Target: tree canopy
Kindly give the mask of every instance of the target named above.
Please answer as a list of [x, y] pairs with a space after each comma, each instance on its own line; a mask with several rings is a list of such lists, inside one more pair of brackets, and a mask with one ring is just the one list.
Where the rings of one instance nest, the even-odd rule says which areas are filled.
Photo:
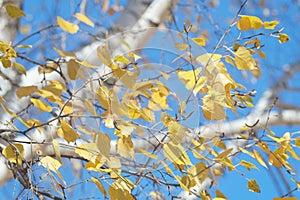
[[299, 90], [299, 69], [297, 46], [299, 37], [294, 31], [299, 23], [299, 1], [287, 0], [272, 2], [261, 0], [228, 1], [208, 0], [204, 1], [140, 0], [116, 1], [102, 0], [88, 1], [84, 0], [52, 1], [13, 1], [3, 0], [1, 4], [0, 21], [0, 90], [0, 183], [2, 187], [1, 191], [7, 198], [26, 199], [73, 199], [187, 199], [220, 200], [241, 198], [246, 199], [260, 198], [287, 199], [297, 199], [300, 182], [298, 170], [300, 139], [299, 135], [300, 113], [298, 104]]

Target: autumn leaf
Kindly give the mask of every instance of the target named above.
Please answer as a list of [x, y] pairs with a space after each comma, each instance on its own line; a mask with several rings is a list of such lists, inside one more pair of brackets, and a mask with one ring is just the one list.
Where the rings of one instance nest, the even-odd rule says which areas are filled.
[[246, 31], [250, 30], [251, 27], [253, 29], [256, 30], [260, 29], [263, 25], [263, 23], [261, 19], [255, 16], [241, 15], [241, 17], [237, 22], [237, 28], [242, 31]]
[[206, 41], [205, 38], [192, 38], [192, 39], [197, 45], [201, 46], [205, 46], [206, 45]]
[[33, 93], [36, 91], [37, 91], [37, 86], [22, 86], [24, 87], [20, 87], [18, 88], [16, 93], [18, 98], [20, 99], [20, 98], [31, 95]]
[[253, 70], [257, 68], [256, 65], [256, 63], [249, 51], [244, 47], [240, 46], [242, 47], [237, 48], [239, 49], [235, 52], [235, 63], [237, 68], [241, 70]]
[[264, 22], [264, 28], [267, 29], [271, 29], [271, 30], [275, 29], [275, 27], [280, 23], [277, 21], [268, 21]]
[[22, 144], [11, 144], [4, 148], [2, 151], [3, 156], [9, 160], [9, 161], [17, 164], [20, 165], [22, 164], [22, 161], [24, 153], [24, 148]]
[[286, 34], [281, 34], [277, 35], [280, 37], [278, 37], [279, 43], [284, 43], [289, 41], [290, 39], [288, 35]]
[[77, 79], [79, 75], [79, 71], [80, 67], [78, 63], [73, 59], [72, 59], [68, 61], [67, 65], [67, 69], [68, 75], [71, 80], [75, 80]]
[[261, 192], [259, 186], [256, 181], [255, 179], [252, 179], [248, 181], [247, 186], [249, 190], [249, 191], [259, 193]]
[[94, 27], [94, 23], [85, 15], [80, 13], [76, 13], [75, 16], [78, 20], [92, 27]]
[[134, 159], [134, 148], [133, 143], [130, 136], [127, 136], [123, 135], [118, 138], [116, 146], [117, 152], [122, 156], [126, 158], [129, 158]]
[[30, 99], [30, 100], [34, 105], [36, 107], [41, 111], [39, 112], [50, 112], [52, 111], [52, 107], [47, 104], [41, 100], [33, 98]]
[[60, 120], [62, 134], [61, 135], [62, 139], [63, 138], [68, 142], [75, 142], [76, 140], [79, 136], [67, 122], [63, 120]]
[[12, 18], [19, 18], [25, 16], [25, 13], [17, 7], [11, 4], [8, 4], [5, 6], [8, 16]]
[[71, 23], [58, 16], [57, 17], [57, 22], [60, 28], [63, 30], [72, 34], [75, 34], [79, 29], [78, 25], [74, 24]]
[[164, 149], [164, 153], [165, 157], [175, 164], [182, 165], [191, 165], [191, 161], [190, 161], [189, 157], [182, 146], [180, 144], [176, 144], [172, 142], [167, 142], [169, 143], [164, 144], [163, 149]]
[[106, 193], [106, 191], [104, 187], [99, 180], [93, 177], [91, 177], [92, 181], [93, 181], [104, 196], [108, 195]]

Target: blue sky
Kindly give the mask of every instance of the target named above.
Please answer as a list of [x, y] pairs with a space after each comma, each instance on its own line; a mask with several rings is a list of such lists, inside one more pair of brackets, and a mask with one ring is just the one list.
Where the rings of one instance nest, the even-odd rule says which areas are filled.
[[[254, 83], [249, 79], [238, 78], [249, 90], [254, 89], [257, 91], [257, 96], [253, 99], [255, 103], [261, 96], [263, 91], [275, 83], [282, 73], [284, 66], [293, 64], [298, 61], [299, 55], [298, 51], [299, 41], [299, 8], [287, 0], [281, 0], [277, 3], [266, 2], [266, 8], [259, 8], [250, 5], [254, 2], [252, 0], [240, 14], [259, 16], [263, 20], [278, 20], [280, 23], [279, 27], [284, 27], [284, 32], [290, 36], [291, 40], [287, 43], [283, 44], [279, 44], [277, 38], [265, 37], [261, 38], [264, 45], [263, 49], [267, 56], [267, 60], [259, 60], [262, 71], [262, 76]], [[270, 199], [288, 192], [283, 188], [282, 193], [277, 193], [276, 184], [283, 185], [279, 182], [274, 182], [270, 176], [270, 172], [262, 167], [258, 169], [248, 172], [239, 167], [237, 171], [226, 172], [223, 178], [221, 177], [215, 188], [220, 190], [230, 199]], [[71, 4], [67, 1], [60, 1], [58, 6], [54, 6], [58, 1], [44, 1], [35, 0], [31, 1], [26, 1], [23, 9], [27, 16], [20, 21], [25, 25], [30, 25], [30, 34], [39, 29], [41, 25], [46, 26], [56, 22], [56, 17], [53, 13], [62, 17], [67, 20], [72, 20], [71, 15], [79, 11], [78, 4], [81, 1], [73, 1], [76, 3]], [[216, 44], [221, 35], [227, 29], [229, 22], [234, 16], [238, 9], [239, 4], [235, 1], [223, 0], [214, 8], [207, 8], [200, 5], [202, 21], [199, 28], [208, 31], [209, 35], [208, 45], [203, 49], [196, 50], [202, 52], [206, 51], [211, 52]], [[38, 35], [26, 41], [26, 44], [33, 44], [33, 50], [29, 52], [28, 56], [38, 60], [43, 60], [47, 57], [54, 58], [58, 55], [52, 49], [54, 43], [50, 39], [54, 36], [60, 35], [62, 31], [58, 29], [54, 29]], [[68, 35], [66, 42], [66, 50], [69, 51], [76, 49], [86, 41], [90, 37], [85, 33], [96, 34], [97, 30], [84, 25], [80, 25], [82, 32], [74, 36]], [[107, 28], [119, 14], [113, 17], [109, 17], [102, 13], [100, 8], [88, 7], [88, 16]], [[76, 199], [89, 194], [97, 196], [101, 196], [96, 187], [92, 184], [81, 184], [73, 188], [74, 192], [72, 198]], [[0, 195], [7, 199], [11, 198], [12, 193], [15, 197], [19, 190], [19, 185], [13, 180], [0, 189]], [[154, 59], [161, 52], [150, 52], [148, 56], [151, 61], [168, 65], [172, 65], [172, 52], [178, 53], [174, 48], [171, 53], [166, 56], [163, 61]], [[292, 132], [299, 131], [299, 126], [280, 126], [272, 129], [277, 136], [281, 136], [287, 131]], [[259, 194], [249, 192], [247, 188], [247, 179], [256, 179], [260, 186], [262, 192]], [[73, 176], [70, 162], [66, 161], [66, 166], [61, 170], [68, 182], [71, 183], [77, 178]], [[299, 94], [293, 93], [285, 93], [279, 97], [288, 102], [298, 104]], [[182, 14], [178, 9], [175, 13], [181, 13], [176, 16], [178, 21], [179, 29], [183, 28], [182, 24], [190, 16]], [[241, 33], [234, 27], [233, 31], [225, 38], [224, 42], [229, 42], [235, 39]], [[235, 163], [242, 159], [248, 160], [259, 166], [253, 159], [244, 155], [234, 159]], [[163, 45], [160, 40], [154, 37], [147, 46], [155, 46], [156, 44]], [[292, 85], [299, 86], [299, 76], [291, 80]], [[231, 69], [233, 77], [241, 77], [240, 72]], [[249, 109], [239, 110], [241, 117], [249, 113]], [[298, 161], [293, 161], [292, 165], [296, 167], [296, 171], [300, 170]], [[254, 31], [241, 34], [243, 36], [258, 33]], [[85, 171], [82, 175], [83, 179], [88, 178], [88, 174]], [[262, 14], [268, 12], [275, 14], [267, 17]], [[16, 41], [22, 39], [25, 35], [19, 34]], [[33, 64], [25, 63], [27, 69], [31, 68]], [[294, 191], [293, 195], [300, 198], [300, 194]], [[55, 44], [57, 48], [61, 49], [64, 45]], [[300, 176], [298, 173], [294, 178], [300, 181]], [[195, 119], [192, 123], [198, 124], [199, 119]], [[43, 44], [43, 48], [36, 48], [39, 44]], [[176, 92], [181, 92], [178, 86]], [[41, 174], [46, 172], [42, 170], [39, 170]], [[290, 176], [283, 170], [282, 170], [285, 175]], [[125, 5], [125, 0], [120, 2]], [[211, 16], [214, 20], [208, 20]], [[237, 116], [229, 114], [234, 118]], [[190, 9], [195, 12], [197, 9]], [[290, 186], [294, 188], [295, 184]], [[196, 105], [195, 109], [199, 110]], [[43, 8], [42, 12], [39, 11]]]

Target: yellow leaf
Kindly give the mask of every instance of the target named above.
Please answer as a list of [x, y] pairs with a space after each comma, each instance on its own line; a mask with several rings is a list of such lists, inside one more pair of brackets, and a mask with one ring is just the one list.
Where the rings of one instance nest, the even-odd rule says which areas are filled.
[[259, 186], [256, 181], [255, 179], [251, 179], [250, 181], [249, 179], [247, 186], [249, 190], [249, 191], [259, 193], [261, 192]]
[[298, 198], [294, 197], [286, 197], [282, 198], [281, 197], [277, 198], [273, 198], [273, 200], [298, 200]]
[[259, 18], [255, 16], [253, 16], [241, 15], [241, 17], [238, 21], [237, 24], [237, 28], [242, 31], [246, 31], [250, 29], [251, 28], [255, 30], [257, 30], [261, 28], [263, 24], [262, 20]]
[[97, 49], [97, 54], [99, 58], [102, 62], [105, 65], [109, 67], [111, 67], [112, 63], [112, 61], [109, 50], [107, 46], [99, 46]]
[[264, 59], [266, 59], [266, 56], [264, 52], [260, 50], [258, 50], [259, 56]]
[[191, 165], [191, 162], [188, 155], [187, 154], [185, 150], [180, 144], [176, 144], [172, 142], [167, 142], [169, 143], [164, 144], [163, 149], [164, 149], [164, 153], [165, 157], [171, 161], [175, 164], [182, 165]]
[[99, 66], [96, 66], [91, 64], [87, 61], [86, 60], [81, 62], [76, 60], [76, 62], [86, 67], [91, 68], [99, 68]]
[[197, 164], [192, 166], [192, 167], [188, 169], [188, 173], [194, 177], [197, 177], [196, 181], [198, 184], [199, 186], [208, 176], [209, 171], [205, 163], [204, 162], [200, 162], [198, 163]]
[[[75, 58], [77, 56], [75, 54], [71, 52], [67, 52], [60, 50], [56, 48], [53, 49], [61, 56], [64, 57], [71, 57]], [[46, 64], [48, 65], [51, 63]], [[53, 67], [52, 65], [51, 67]]]
[[224, 107], [222, 105], [225, 100], [225, 95], [213, 90], [210, 90], [208, 94], [204, 96], [203, 100], [203, 104], [202, 109], [203, 115], [206, 119], [211, 120], [219, 120], [224, 119], [227, 117], [224, 111]]
[[255, 159], [263, 166], [268, 169], [267, 165], [265, 163], [262, 157], [258, 151], [255, 150], [253, 151]]
[[211, 68], [216, 66], [222, 57], [222, 55], [218, 54], [214, 54], [206, 53], [208, 54], [203, 54], [197, 57], [196, 60], [200, 63], [205, 67], [211, 65]]
[[195, 85], [198, 78], [198, 76], [200, 73], [202, 69], [202, 67], [201, 69], [200, 67], [195, 70], [183, 71], [179, 71], [178, 70], [177, 75], [180, 81], [184, 83], [185, 87], [189, 90], [192, 90]]
[[197, 45], [201, 46], [205, 46], [206, 45], [206, 41], [205, 38], [192, 38], [192, 39]]
[[108, 195], [106, 193], [106, 191], [104, 187], [99, 180], [93, 177], [91, 177], [92, 181], [96, 184], [98, 188], [104, 196]]
[[53, 139], [52, 144], [55, 155], [55, 156], [60, 163], [62, 163], [60, 150], [60, 146], [58, 140], [57, 139]]
[[78, 30], [79, 29], [78, 25], [74, 24], [71, 23], [58, 16], [57, 17], [57, 22], [60, 28], [63, 30], [72, 34], [75, 34]]
[[128, 200], [132, 200], [136, 199], [131, 195], [130, 191], [131, 192], [130, 188], [125, 184], [118, 180], [119, 181], [115, 181], [114, 183], [109, 186], [108, 192], [111, 200], [121, 200], [125, 199]]
[[169, 106], [167, 100], [167, 96], [163, 94], [158, 90], [156, 90], [152, 92], [151, 99], [148, 104], [149, 109], [153, 110], [168, 109], [169, 109]]
[[82, 144], [75, 149], [75, 152], [85, 159], [94, 163], [95, 163], [100, 154], [99, 155], [99, 150], [96, 144], [97, 143], [85, 143], [87, 144]]
[[133, 61], [137, 61], [137, 60], [141, 59], [141, 57], [131, 52], [129, 52], [128, 55], [129, 56], [135, 60]]
[[20, 87], [18, 88], [16, 93], [18, 98], [20, 99], [20, 98], [31, 95], [33, 93], [37, 90], [37, 86], [22, 86], [24, 87]]
[[278, 21], [268, 21], [264, 22], [264, 27], [265, 29], [269, 29], [273, 30], [279, 23]]
[[282, 166], [281, 162], [279, 161], [274, 153], [270, 153], [269, 155], [268, 162], [269, 164], [278, 168], [281, 168]]
[[34, 105], [36, 107], [41, 111], [39, 112], [50, 112], [52, 111], [52, 107], [47, 104], [44, 102], [38, 99], [32, 98], [30, 100]]
[[69, 76], [71, 80], [76, 80], [78, 78], [79, 74], [78, 72], [79, 72], [80, 67], [78, 63], [73, 59], [72, 59], [70, 60], [69, 60], [67, 64], [67, 68], [68, 76]]
[[247, 48], [241, 46], [241, 47], [237, 48], [239, 49], [235, 52], [235, 63], [237, 68], [241, 70], [252, 70], [257, 69], [256, 63], [251, 54], [250, 55], [250, 51], [246, 49]]
[[225, 158], [230, 154], [233, 149], [231, 148], [229, 149], [228, 149], [219, 154], [215, 159], [216, 160], [221, 160]]
[[283, 43], [288, 42], [290, 38], [289, 37], [287, 34], [281, 34], [277, 35], [280, 37], [278, 37], [279, 43]]
[[11, 4], [8, 4], [5, 6], [8, 16], [12, 18], [19, 18], [25, 16], [25, 13], [17, 7]]
[[133, 143], [130, 136], [122, 135], [118, 137], [116, 147], [118, 153], [122, 156], [126, 158], [129, 158], [134, 159], [134, 148]]
[[118, 62], [127, 64], [129, 61], [129, 59], [123, 56], [118, 55], [114, 57], [114, 62]]
[[109, 158], [110, 156], [110, 151], [111, 147], [110, 140], [111, 142], [110, 137], [108, 134], [104, 134], [104, 133], [99, 132], [97, 133], [96, 144], [101, 153], [104, 157]]
[[174, 173], [172, 171], [169, 167], [165, 162], [161, 161], [161, 163], [164, 167], [165, 168], [167, 173], [170, 174]]
[[216, 190], [216, 198], [212, 199], [215, 200], [227, 200], [227, 198], [220, 190]]
[[61, 167], [61, 163], [53, 158], [49, 156], [45, 156], [47, 157], [42, 157], [44, 158], [40, 159], [40, 163], [39, 164], [50, 170], [54, 172], [58, 172], [56, 171]]
[[94, 23], [86, 16], [85, 15], [80, 13], [76, 13], [75, 16], [78, 20], [92, 27], [94, 27]]
[[17, 48], [32, 48], [32, 45], [18, 45]]
[[14, 62], [13, 65], [14, 68], [18, 70], [17, 71], [21, 74], [26, 75], [26, 70], [24, 66], [16, 62]]
[[87, 99], [84, 100], [84, 104], [86, 107], [88, 112], [89, 112], [95, 116], [97, 116], [98, 115], [95, 109], [94, 110], [94, 105]]
[[246, 167], [246, 168], [249, 172], [251, 168], [257, 169], [257, 167], [253, 164], [247, 161], [243, 160], [239, 163], [239, 164], [245, 167]]
[[179, 50], [186, 50], [188, 46], [187, 44], [175, 43], [175, 48]]
[[250, 20], [246, 17], [241, 17], [237, 22], [237, 27], [239, 30], [246, 31], [250, 30], [251, 26], [251, 24]]
[[1, 62], [4, 68], [8, 68], [11, 67], [11, 63], [13, 63], [8, 59], [3, 59], [5, 58], [1, 59]]
[[50, 170], [56, 173], [63, 182], [65, 183], [65, 182], [62, 176], [58, 170], [61, 166], [62, 164], [57, 160], [49, 156], [48, 156], [41, 158], [39, 162], [39, 165], [41, 165], [48, 169], [49, 170]]
[[79, 136], [68, 123], [63, 120], [60, 120], [61, 128], [62, 132], [62, 136], [60, 137], [64, 138], [67, 142], [75, 142], [76, 140]]
[[7, 158], [10, 162], [16, 163], [16, 164], [20, 165], [22, 164], [22, 160], [24, 153], [24, 148], [22, 144], [12, 144], [10, 145], [9, 145], [2, 150], [2, 153], [6, 159]]
[[138, 149], [138, 151], [139, 151], [143, 154], [149, 157], [149, 158], [156, 159], [158, 158], [158, 156], [148, 152], [149, 151], [147, 151], [143, 149]]

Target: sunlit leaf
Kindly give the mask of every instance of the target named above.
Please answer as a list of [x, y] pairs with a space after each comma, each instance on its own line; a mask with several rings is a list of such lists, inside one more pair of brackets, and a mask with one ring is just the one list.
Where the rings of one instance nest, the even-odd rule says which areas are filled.
[[108, 195], [106, 193], [106, 191], [104, 187], [101, 182], [97, 179], [93, 177], [91, 177], [92, 181], [96, 184], [98, 188], [104, 196]]
[[122, 199], [130, 200], [134, 200], [135, 198], [131, 195], [130, 191], [131, 191], [128, 187], [127, 188], [125, 183], [125, 185], [120, 183], [120, 181], [116, 181], [110, 185], [108, 191], [111, 200], [124, 200]]
[[20, 98], [31, 95], [33, 93], [37, 90], [37, 86], [22, 86], [24, 87], [20, 87], [18, 88], [16, 93], [18, 98], [20, 99]]
[[205, 46], [206, 45], [206, 41], [205, 38], [192, 38], [192, 39], [197, 45], [201, 46]]
[[239, 163], [239, 164], [245, 167], [246, 167], [246, 168], [249, 172], [251, 168], [258, 169], [255, 165], [247, 161], [243, 160]]
[[192, 166], [188, 169], [188, 173], [194, 177], [197, 177], [196, 181], [198, 184], [199, 186], [208, 176], [209, 171], [205, 163], [204, 162], [201, 162], [197, 163], [198, 164]]
[[253, 151], [255, 159], [263, 166], [268, 169], [268, 168], [263, 159], [261, 155], [258, 151], [255, 150]]
[[97, 50], [97, 54], [99, 58], [102, 62], [105, 65], [109, 67], [111, 66], [112, 62], [112, 61], [108, 47], [104, 45], [100, 45], [102, 46], [98, 46]]
[[59, 141], [57, 139], [53, 139], [52, 142], [53, 149], [55, 154], [55, 156], [60, 163], [62, 163], [60, 149]]
[[179, 50], [185, 50], [189, 47], [188, 46], [187, 44], [175, 43], [175, 48]]
[[255, 179], [252, 179], [248, 181], [247, 186], [249, 190], [249, 191], [258, 193], [262, 192], [260, 190], [260, 188]]
[[85, 159], [94, 163], [96, 162], [96, 160], [99, 156], [99, 150], [96, 144], [97, 143], [85, 143], [87, 144], [82, 144], [75, 149], [75, 152]]
[[79, 136], [67, 122], [63, 120], [60, 120], [61, 127], [62, 133], [61, 137], [65, 139], [68, 142], [75, 142], [76, 140]]
[[172, 142], [167, 142], [169, 143], [164, 144], [163, 149], [164, 149], [164, 153], [165, 157], [174, 163], [180, 165], [191, 165], [191, 161], [190, 161], [189, 157], [184, 149], [180, 144], [176, 144]]
[[67, 69], [68, 75], [71, 80], [76, 80], [78, 78], [79, 74], [78, 72], [79, 72], [80, 67], [78, 63], [73, 59], [72, 59], [68, 61], [67, 65]]
[[11, 4], [8, 4], [5, 6], [8, 16], [12, 18], [19, 18], [25, 16], [25, 13], [17, 7]]
[[227, 200], [227, 198], [220, 190], [216, 190], [216, 197], [212, 200]]
[[267, 29], [271, 29], [271, 30], [275, 29], [275, 27], [280, 23], [277, 21], [265, 21], [264, 24], [264, 28]]
[[49, 156], [44, 156], [46, 157], [41, 158], [39, 162], [39, 165], [41, 165], [45, 167], [45, 168], [54, 172], [59, 176], [61, 180], [65, 183], [65, 182], [62, 176], [58, 170], [61, 166], [62, 164], [57, 160]]
[[80, 13], [76, 13], [75, 16], [78, 20], [92, 27], [94, 27], [94, 23], [86, 16], [85, 15]]
[[126, 158], [129, 158], [134, 159], [134, 148], [133, 143], [130, 136], [125, 136], [123, 135], [118, 138], [116, 146], [117, 152], [122, 156]]
[[246, 31], [250, 29], [251, 28], [255, 30], [256, 30], [260, 29], [263, 25], [263, 23], [261, 19], [255, 16], [241, 15], [241, 17], [238, 21], [237, 23], [237, 27], [239, 30]]
[[149, 158], [156, 159], [158, 158], [158, 156], [148, 152], [149, 151], [147, 151], [143, 149], [138, 149], [138, 151], [145, 155], [149, 157]]
[[81, 62], [76, 60], [76, 62], [86, 67], [91, 68], [99, 68], [99, 66], [96, 66], [91, 64], [87, 61], [86, 60]]
[[237, 48], [239, 49], [235, 52], [235, 63], [237, 68], [241, 70], [253, 70], [257, 68], [256, 65], [256, 63], [249, 51], [244, 47], [240, 46], [242, 47]]
[[20, 165], [22, 164], [22, 160], [24, 153], [24, 148], [22, 144], [11, 144], [4, 148], [2, 151], [3, 156], [9, 160], [9, 161], [17, 164]]
[[100, 152], [104, 157], [109, 158], [110, 156], [111, 143], [110, 136], [107, 134], [103, 134], [105, 133], [98, 132], [97, 135], [96, 142], [97, 146], [100, 151]]
[[278, 34], [279, 38], [278, 36], [279, 43], [284, 43], [289, 41], [290, 39], [288, 35], [286, 34]]
[[[56, 48], [53, 49], [61, 56], [64, 57], [71, 57], [75, 58], [77, 56], [72, 52], [67, 52], [60, 50]], [[49, 64], [50, 63], [46, 64], [49, 65]]]
[[33, 98], [30, 99], [30, 100], [34, 105], [36, 107], [41, 111], [39, 112], [50, 112], [52, 111], [52, 107], [47, 104], [41, 100]]
[[57, 17], [57, 22], [60, 28], [63, 30], [72, 34], [75, 34], [79, 29], [78, 25], [71, 23], [58, 16]]
[[14, 61], [13, 66], [20, 74], [26, 75], [26, 70], [24, 66], [19, 63], [15, 62]]

